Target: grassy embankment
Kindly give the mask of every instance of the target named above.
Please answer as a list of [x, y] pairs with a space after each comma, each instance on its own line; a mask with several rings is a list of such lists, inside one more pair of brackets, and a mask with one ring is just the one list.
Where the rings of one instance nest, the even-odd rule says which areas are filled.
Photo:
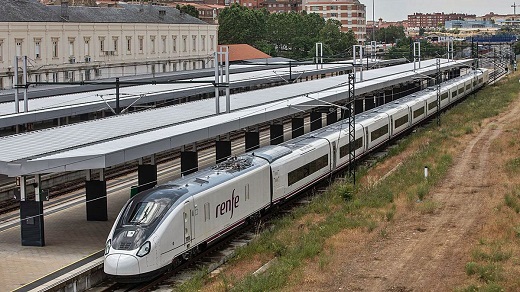
[[[462, 103], [442, 115], [442, 124], [440, 128], [434, 123], [417, 130], [414, 134], [400, 141], [386, 159], [408, 152], [400, 166], [386, 178], [375, 183], [370, 170], [359, 170], [357, 187], [344, 182], [334, 182], [325, 193], [316, 196], [310, 204], [296, 209], [292, 214], [276, 220], [275, 228], [264, 232], [251, 244], [239, 250], [237, 255], [220, 275], [211, 278], [202, 271], [198, 277], [175, 289], [183, 291], [201, 290], [206, 291], [265, 291], [282, 290], [292, 284], [297, 283], [305, 264], [313, 260], [325, 273], [335, 251], [325, 249], [327, 239], [346, 229], [356, 229], [385, 238], [389, 235], [386, 226], [392, 223], [397, 212], [415, 211], [424, 214], [432, 213], [439, 207], [437, 202], [433, 201], [429, 193], [445, 176], [453, 162], [452, 155], [464, 136], [472, 134], [480, 128], [484, 119], [498, 115], [517, 97], [520, 90], [517, 73], [494, 86], [489, 86], [478, 93], [470, 96]], [[460, 289], [470, 291], [520, 288], [520, 281], [514, 275], [519, 268], [520, 245], [520, 178], [515, 188], [505, 195], [503, 202], [497, 206], [496, 220], [488, 233], [483, 235], [472, 254], [473, 261], [466, 264], [466, 271], [470, 285]], [[520, 175], [520, 154], [519, 143], [520, 124], [507, 131], [514, 134], [509, 140], [500, 145], [500, 150], [513, 155], [504, 166], [512, 176]], [[277, 259], [264, 274], [256, 276], [251, 275], [256, 269], [273, 258]], [[424, 165], [429, 165], [430, 175], [428, 181], [423, 178]], [[396, 208], [397, 200], [406, 204], [405, 208]], [[510, 148], [516, 148], [514, 153]]]

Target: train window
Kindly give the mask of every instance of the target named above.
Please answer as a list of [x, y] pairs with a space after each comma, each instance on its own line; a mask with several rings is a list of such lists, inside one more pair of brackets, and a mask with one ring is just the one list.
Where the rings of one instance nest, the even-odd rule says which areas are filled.
[[371, 142], [372, 142], [377, 139], [387, 134], [388, 134], [389, 130], [388, 129], [388, 125], [385, 125], [371, 132]]
[[425, 110], [424, 107], [422, 107], [418, 109], [413, 112], [413, 119], [415, 119], [424, 114]]
[[430, 102], [428, 105], [428, 110], [431, 110], [437, 107], [437, 101], [432, 101], [434, 102]]
[[[448, 98], [449, 94], [450, 93], [446, 92], [445, 93], [441, 95], [441, 100], [444, 100]], [[455, 95], [453, 96], [456, 96], [456, 93], [454, 92]]]
[[290, 186], [297, 182], [327, 166], [328, 164], [328, 154], [327, 154], [300, 167], [288, 173], [288, 186]]
[[157, 216], [156, 216], [160, 207], [160, 204], [153, 202], [139, 202], [134, 209], [130, 218], [129, 223], [137, 225], [144, 224], [148, 224], [152, 222]]
[[479, 83], [483, 83], [483, 78], [479, 78]]
[[455, 98], [457, 95], [457, 91], [453, 91], [452, 94], [452, 98]]
[[464, 87], [462, 87], [458, 89], [458, 94], [462, 94], [464, 91]]
[[478, 83], [476, 79], [474, 82], [473, 80], [473, 86], [475, 87], [477, 84]]
[[469, 85], [466, 85], [465, 89], [466, 91], [470, 90], [471, 86], [471, 84], [467, 84]]
[[[342, 158], [349, 154], [349, 144], [347, 144], [345, 145], [340, 147], [340, 158]], [[354, 151], [362, 147], [362, 138], [359, 138], [354, 141]]]
[[402, 117], [395, 120], [394, 125], [395, 128], [397, 128], [407, 123], [408, 123], [409, 119], [408, 120], [408, 115], [406, 115]]

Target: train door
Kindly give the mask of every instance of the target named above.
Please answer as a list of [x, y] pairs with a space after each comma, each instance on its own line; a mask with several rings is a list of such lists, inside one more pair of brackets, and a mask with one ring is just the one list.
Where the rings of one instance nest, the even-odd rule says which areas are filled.
[[389, 115], [390, 119], [390, 127], [389, 136], [392, 137], [394, 133], [394, 129], [396, 128], [395, 125], [393, 117], [393, 115]]
[[332, 141], [332, 171], [334, 171], [336, 170], [337, 150], [336, 141]]
[[274, 199], [275, 201], [275, 195], [277, 199], [279, 197], [280, 197], [284, 195], [284, 186], [279, 174], [280, 170], [279, 168], [277, 169], [271, 169], [272, 178], [272, 187], [271, 198], [271, 202], [272, 204]]
[[189, 248], [192, 240], [193, 235], [193, 231], [192, 216], [193, 211], [191, 207], [191, 203], [190, 201], [186, 201], [184, 205], [183, 215], [184, 223], [184, 237], [185, 241], [184, 242], [188, 249]]

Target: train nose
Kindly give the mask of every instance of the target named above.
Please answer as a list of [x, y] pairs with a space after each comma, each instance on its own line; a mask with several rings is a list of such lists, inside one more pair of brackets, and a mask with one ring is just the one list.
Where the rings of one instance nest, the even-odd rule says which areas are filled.
[[137, 258], [131, 255], [123, 254], [110, 254], [105, 258], [104, 265], [104, 269], [105, 273], [112, 275], [135, 275], [139, 274], [140, 269], [139, 268], [139, 263]]

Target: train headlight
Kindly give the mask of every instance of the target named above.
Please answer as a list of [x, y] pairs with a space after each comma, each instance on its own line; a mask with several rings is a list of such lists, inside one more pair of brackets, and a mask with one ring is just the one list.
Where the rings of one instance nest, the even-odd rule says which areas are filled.
[[105, 251], [105, 255], [107, 255], [109, 253], [111, 245], [111, 239], [109, 239], [106, 243]]
[[136, 255], [139, 257], [142, 257], [146, 255], [150, 252], [151, 248], [151, 244], [150, 241], [147, 241], [141, 246]]

